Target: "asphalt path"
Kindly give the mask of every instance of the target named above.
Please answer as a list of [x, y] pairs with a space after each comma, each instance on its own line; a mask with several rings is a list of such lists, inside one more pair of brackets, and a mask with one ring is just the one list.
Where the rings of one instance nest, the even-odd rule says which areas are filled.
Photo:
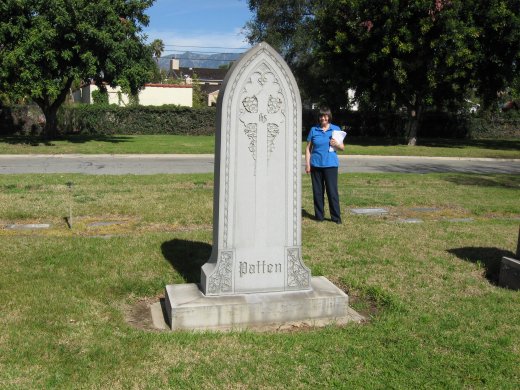
[[[213, 155], [0, 155], [0, 174], [51, 173], [74, 173], [108, 175], [130, 174], [147, 175], [151, 174], [212, 173], [214, 169], [214, 160]], [[520, 174], [520, 159], [455, 158], [439, 157], [346, 156], [345, 156], [340, 157], [340, 172], [381, 173], [431, 173], [436, 172], [493, 174], [497, 173]], [[302, 168], [305, 160], [302, 156]]]

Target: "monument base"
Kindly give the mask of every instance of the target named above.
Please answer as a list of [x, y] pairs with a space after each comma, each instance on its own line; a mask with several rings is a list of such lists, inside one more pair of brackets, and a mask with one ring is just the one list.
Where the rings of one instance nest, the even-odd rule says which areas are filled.
[[520, 290], [520, 261], [512, 258], [507, 257], [503, 257], [501, 263], [501, 267], [499, 277], [499, 284], [500, 286], [515, 290]]
[[312, 291], [302, 291], [215, 296], [206, 296], [201, 292], [196, 284], [166, 285], [165, 303], [168, 322], [172, 330], [232, 330], [255, 329], [259, 330], [298, 326], [324, 326], [330, 324], [342, 324], [352, 321], [360, 322], [364, 318], [353, 310], [349, 308], [347, 295], [324, 277], [315, 277], [311, 279]]

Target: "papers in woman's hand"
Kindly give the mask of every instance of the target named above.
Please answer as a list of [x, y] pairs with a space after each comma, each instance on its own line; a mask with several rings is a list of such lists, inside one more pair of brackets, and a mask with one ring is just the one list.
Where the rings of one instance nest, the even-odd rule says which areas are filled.
[[[332, 138], [336, 140], [339, 143], [343, 143], [343, 141], [347, 133], [343, 131], [337, 130], [333, 130], [332, 134]], [[337, 150], [337, 148], [330, 146], [329, 148], [329, 152], [332, 152]]]

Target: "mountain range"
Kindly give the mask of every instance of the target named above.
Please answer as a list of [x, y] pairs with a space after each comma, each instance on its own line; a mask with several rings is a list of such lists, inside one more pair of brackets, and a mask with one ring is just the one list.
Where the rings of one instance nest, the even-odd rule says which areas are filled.
[[170, 59], [175, 58], [180, 59], [180, 67], [205, 68], [216, 69], [223, 65], [226, 65], [230, 62], [236, 61], [243, 53], [227, 53], [207, 54], [195, 53], [187, 51], [187, 52], [180, 54], [170, 54], [159, 58], [159, 67], [165, 70], [169, 70], [170, 64]]

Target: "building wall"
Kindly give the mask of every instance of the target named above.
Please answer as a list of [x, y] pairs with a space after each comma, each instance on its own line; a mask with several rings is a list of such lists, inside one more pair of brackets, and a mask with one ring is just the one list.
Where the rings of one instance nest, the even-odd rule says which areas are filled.
[[219, 90], [216, 91], [208, 94], [208, 106], [216, 106], [218, 98]]
[[192, 86], [180, 86], [164, 84], [155, 84], [153, 85], [148, 85], [139, 93], [139, 103], [142, 105], [154, 105], [173, 104], [192, 107], [193, 97], [193, 90]]
[[[148, 84], [139, 92], [139, 105], [153, 105], [158, 106], [166, 104], [171, 104], [192, 107], [193, 91], [191, 86], [183, 86], [164, 84]], [[74, 102], [89, 104], [93, 104], [92, 92], [100, 89], [95, 85], [87, 85], [82, 88], [72, 93]], [[109, 104], [126, 105], [130, 102], [127, 94], [122, 93], [120, 87], [112, 88], [108, 86]]]

